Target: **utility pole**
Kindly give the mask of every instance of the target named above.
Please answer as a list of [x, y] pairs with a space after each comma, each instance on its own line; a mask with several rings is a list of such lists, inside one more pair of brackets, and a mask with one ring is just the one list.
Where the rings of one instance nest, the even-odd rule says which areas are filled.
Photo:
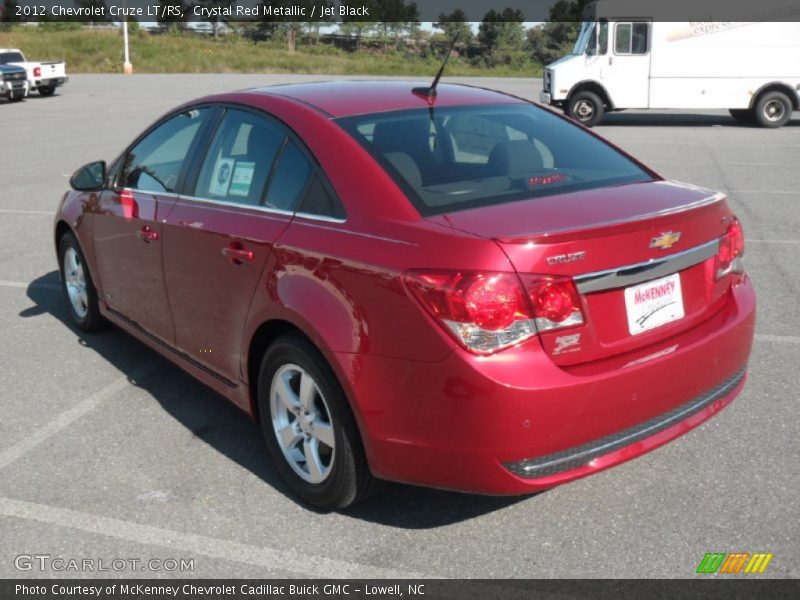
[[[133, 73], [133, 67], [130, 61], [129, 50], [128, 27], [128, 23], [127, 18], [122, 22], [123, 32], [124, 56], [123, 73], [127, 75]], [[126, 2], [123, 0], [123, 8], [126, 8]], [[122, 11], [126, 14], [127, 14], [127, 11]]]

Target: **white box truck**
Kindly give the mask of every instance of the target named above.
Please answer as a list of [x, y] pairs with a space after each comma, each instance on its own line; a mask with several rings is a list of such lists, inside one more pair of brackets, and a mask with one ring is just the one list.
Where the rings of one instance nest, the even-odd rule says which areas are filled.
[[765, 127], [780, 127], [790, 120], [793, 111], [800, 110], [800, 22], [671, 22], [655, 21], [641, 13], [648, 3], [609, 1], [592, 4], [572, 53], [546, 66], [540, 102], [561, 108], [569, 115], [588, 127], [599, 123], [607, 112], [628, 109], [728, 109], [735, 119], [758, 124]]

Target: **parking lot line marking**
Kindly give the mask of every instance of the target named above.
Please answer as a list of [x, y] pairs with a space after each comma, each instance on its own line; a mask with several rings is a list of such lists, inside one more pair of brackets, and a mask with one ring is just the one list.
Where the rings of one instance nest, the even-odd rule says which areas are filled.
[[0, 208], [0, 213], [5, 214], [11, 214], [34, 215], [55, 216], [55, 212], [51, 211], [28, 210], [14, 209], [6, 209]]
[[0, 515], [33, 521], [101, 535], [119, 540], [162, 547], [195, 555], [265, 567], [313, 578], [408, 578], [419, 579], [431, 576], [310, 555], [305, 552], [279, 550], [173, 530], [51, 506], [8, 498], [0, 497]]
[[789, 244], [791, 245], [796, 244], [800, 244], [800, 240], [782, 240], [760, 239], [754, 239], [746, 238], [746, 243], [754, 243], [777, 244]]
[[800, 344], [800, 336], [783, 335], [761, 334], [756, 334], [755, 339], [759, 341], [772, 341], [776, 342], [789, 343]]
[[32, 286], [37, 288], [46, 289], [50, 289], [57, 290], [61, 288], [60, 284], [42, 283], [20, 282], [15, 281], [0, 280], [0, 287], [6, 287], [27, 289], [27, 288]]
[[162, 362], [155, 358], [151, 358], [133, 369], [127, 374], [119, 378], [92, 394], [45, 425], [29, 434], [26, 438], [13, 445], [0, 453], [0, 470], [6, 467], [40, 444], [67, 427], [98, 406], [129, 386], [136, 385], [136, 381], [150, 374]]
[[734, 189], [732, 190], [727, 190], [727, 193], [738, 194], [761, 194], [784, 195], [800, 195], [800, 191], [794, 190], [766, 190], [744, 189]]

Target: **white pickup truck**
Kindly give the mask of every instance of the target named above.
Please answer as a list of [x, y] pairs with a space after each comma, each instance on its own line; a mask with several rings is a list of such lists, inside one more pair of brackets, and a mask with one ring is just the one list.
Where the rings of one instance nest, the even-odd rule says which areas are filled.
[[34, 62], [26, 61], [25, 57], [19, 49], [8, 49], [0, 48], [0, 64], [18, 66], [26, 69], [30, 90], [36, 89], [43, 96], [50, 96], [54, 94], [57, 87], [62, 85], [68, 80], [64, 61]]

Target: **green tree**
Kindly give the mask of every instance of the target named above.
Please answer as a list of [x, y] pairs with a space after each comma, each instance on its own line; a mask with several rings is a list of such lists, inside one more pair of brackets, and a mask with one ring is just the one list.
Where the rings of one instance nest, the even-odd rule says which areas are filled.
[[494, 10], [487, 12], [479, 26], [477, 39], [481, 46], [483, 60], [489, 66], [495, 66], [501, 64], [510, 64], [515, 61], [523, 58], [525, 43], [525, 34], [523, 25], [524, 17], [523, 13], [518, 9], [506, 8], [499, 12]]
[[461, 9], [455, 9], [452, 13], [448, 14], [441, 13], [438, 17], [438, 22], [433, 23], [433, 27], [442, 30], [447, 41], [451, 42], [458, 37], [459, 43], [462, 47], [467, 45], [472, 41], [473, 33], [465, 12]]
[[377, 28], [376, 16], [378, 9], [375, 0], [364, 0], [359, 3], [367, 8], [368, 15], [358, 16], [343, 16], [339, 28], [340, 33], [349, 37], [355, 37], [357, 50], [361, 47], [361, 42], [362, 38], [368, 35]]
[[419, 12], [416, 3], [406, 4], [404, 0], [374, 0], [376, 8], [376, 16], [383, 30], [384, 40], [384, 47], [390, 32], [394, 38], [395, 45], [399, 45], [399, 39], [401, 34], [413, 34], [419, 27]]
[[546, 65], [569, 53], [577, 38], [584, 9], [592, 0], [559, 0], [550, 9], [547, 22], [527, 30], [527, 40], [531, 54], [536, 61]]

